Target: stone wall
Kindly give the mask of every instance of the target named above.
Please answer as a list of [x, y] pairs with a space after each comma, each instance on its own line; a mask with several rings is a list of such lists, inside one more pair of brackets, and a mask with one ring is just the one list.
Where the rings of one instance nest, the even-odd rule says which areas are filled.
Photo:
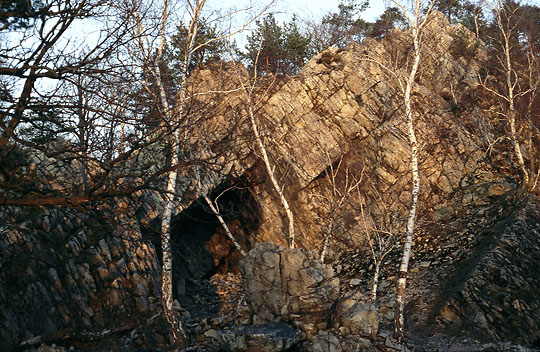
[[159, 268], [153, 246], [142, 238], [139, 226], [134, 217], [127, 216], [129, 209], [117, 206], [91, 210], [81, 210], [65, 208], [0, 208], [1, 224], [0, 235], [0, 339], [3, 350], [9, 350], [24, 340], [41, 335], [51, 339], [70, 334], [73, 329], [80, 331], [92, 331], [132, 324], [156, 309], [159, 286]]

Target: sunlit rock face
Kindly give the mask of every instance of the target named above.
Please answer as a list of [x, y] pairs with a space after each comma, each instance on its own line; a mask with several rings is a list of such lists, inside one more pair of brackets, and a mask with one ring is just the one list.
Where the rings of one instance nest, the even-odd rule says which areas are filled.
[[[205, 126], [192, 134], [201, 154], [221, 161], [222, 173], [233, 177], [243, 175], [252, 181], [251, 191], [261, 208], [261, 225], [254, 234], [254, 243], [265, 241], [286, 244], [287, 221], [276, 193], [272, 188], [255, 142], [249, 121], [249, 107], [246, 93], [250, 93], [251, 107], [267, 148], [271, 163], [296, 217], [298, 243], [305, 248], [320, 248], [330, 217], [336, 218], [335, 244], [363, 245], [358, 208], [360, 204], [384, 203], [387, 212], [392, 211], [397, 219], [404, 216], [410, 199], [409, 148], [401, 87], [407, 75], [407, 53], [410, 48], [408, 32], [396, 30], [383, 40], [368, 40], [362, 44], [354, 43], [344, 49], [331, 48], [311, 59], [297, 76], [287, 77], [267, 76], [256, 81], [253, 90], [242, 91], [240, 81], [249, 87], [248, 72], [231, 64], [216, 65], [202, 70], [192, 76], [192, 91], [209, 93], [192, 96], [193, 110], [205, 117]], [[485, 126], [491, 115], [476, 106], [478, 63], [470, 58], [460, 57], [452, 51], [453, 33], [464, 28], [451, 26], [442, 15], [436, 14], [427, 26], [421, 67], [413, 91], [414, 122], [419, 143], [421, 184], [420, 217], [442, 218], [460, 211], [463, 206], [488, 204], [491, 198], [506, 193], [512, 186], [486, 160], [486, 142], [491, 136]], [[335, 211], [340, 196], [348, 190], [347, 205]], [[208, 188], [217, 185], [220, 177], [208, 174]], [[392, 220], [395, 228], [403, 227], [404, 221]], [[478, 49], [475, 58], [480, 59], [484, 54]], [[376, 209], [377, 216], [383, 216], [381, 209]]]

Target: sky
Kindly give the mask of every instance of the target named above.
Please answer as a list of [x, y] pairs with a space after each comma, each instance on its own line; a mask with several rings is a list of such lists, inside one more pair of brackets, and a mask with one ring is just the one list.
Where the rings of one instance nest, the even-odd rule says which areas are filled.
[[[339, 0], [279, 0], [277, 4], [279, 11], [290, 14], [295, 13], [301, 17], [311, 17], [318, 18], [329, 12], [337, 12], [338, 6], [340, 2]], [[371, 0], [370, 7], [360, 16], [367, 20], [371, 21], [379, 17], [379, 16], [384, 10], [385, 5], [383, 0]]]
[[[206, 6], [207, 14], [214, 13], [210, 17], [216, 18], [216, 12], [225, 13], [231, 13], [230, 9], [245, 9], [250, 8], [250, 11], [240, 11], [241, 15], [236, 14], [233, 26], [237, 28], [239, 23], [244, 23], [245, 18], [250, 18], [256, 13], [272, 2], [271, 6], [265, 13], [271, 12], [280, 24], [288, 22], [296, 13], [299, 24], [304, 20], [312, 22], [319, 22], [325, 14], [337, 12], [341, 0], [273, 0], [234, 0], [207, 0]], [[377, 19], [384, 10], [386, 0], [370, 0], [370, 5], [368, 9], [359, 15], [365, 20], [372, 21]], [[248, 33], [247, 31], [234, 36], [235, 40], [242, 46]], [[252, 23], [249, 29], [253, 30], [256, 23]], [[347, 0], [342, 1], [347, 3]]]

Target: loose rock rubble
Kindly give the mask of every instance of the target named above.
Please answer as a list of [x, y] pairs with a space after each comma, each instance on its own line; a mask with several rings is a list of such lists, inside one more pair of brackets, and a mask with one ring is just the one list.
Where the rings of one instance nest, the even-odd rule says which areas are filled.
[[480, 234], [480, 244], [476, 246], [474, 254], [459, 264], [459, 269], [452, 278], [450, 285], [457, 285], [441, 306], [437, 317], [438, 321], [448, 327], [466, 329], [483, 341], [507, 340], [526, 345], [533, 345], [540, 348], [540, 269], [540, 208], [536, 199], [529, 197], [521, 204], [519, 209], [496, 222], [493, 227]]
[[284, 323], [267, 323], [260, 324], [236, 326], [229, 330], [222, 330], [218, 332], [218, 339], [223, 346], [230, 351], [249, 351], [274, 352], [288, 350], [300, 341], [301, 335], [299, 331]]

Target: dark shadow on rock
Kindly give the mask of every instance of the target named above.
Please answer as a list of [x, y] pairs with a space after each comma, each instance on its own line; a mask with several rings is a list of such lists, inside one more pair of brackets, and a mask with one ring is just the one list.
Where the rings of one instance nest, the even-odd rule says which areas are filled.
[[[173, 256], [174, 293], [181, 306], [196, 317], [210, 317], [219, 315], [220, 303], [216, 288], [207, 280], [217, 273], [238, 272], [238, 262], [242, 257], [221, 226], [215, 214], [212, 213], [202, 197], [201, 197], [173, 219], [171, 240], [173, 248]], [[223, 217], [235, 238], [247, 252], [250, 248], [249, 237], [258, 227], [260, 223], [260, 208], [252, 196], [245, 180], [225, 182], [210, 194], [211, 199], [218, 199], [218, 206]], [[158, 257], [161, 263], [160, 219], [155, 219], [144, 231], [146, 237], [151, 239], [155, 246]]]

